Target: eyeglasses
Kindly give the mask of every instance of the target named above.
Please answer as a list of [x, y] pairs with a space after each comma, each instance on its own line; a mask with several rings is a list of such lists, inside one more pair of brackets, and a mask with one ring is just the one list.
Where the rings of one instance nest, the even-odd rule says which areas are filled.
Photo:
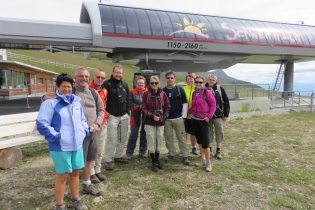
[[204, 82], [200, 81], [195, 81], [196, 84], [202, 84]]
[[170, 80], [174, 79], [174, 77], [167, 77], [166, 79]]
[[160, 83], [158, 82], [150, 82], [151, 85], [158, 85]]
[[87, 75], [75, 75], [81, 78], [89, 78], [91, 76]]
[[105, 79], [105, 77], [98, 76], [94, 76], [98, 79], [106, 80]]

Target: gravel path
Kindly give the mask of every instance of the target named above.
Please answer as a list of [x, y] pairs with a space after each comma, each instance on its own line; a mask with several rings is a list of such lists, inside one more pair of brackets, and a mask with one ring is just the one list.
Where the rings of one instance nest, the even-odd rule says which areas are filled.
[[240, 112], [230, 113], [228, 120], [232, 120], [238, 118], [247, 118], [256, 115], [256, 116], [269, 115], [287, 114], [290, 113], [290, 110], [286, 109], [276, 109], [272, 110], [257, 111], [245, 112]]

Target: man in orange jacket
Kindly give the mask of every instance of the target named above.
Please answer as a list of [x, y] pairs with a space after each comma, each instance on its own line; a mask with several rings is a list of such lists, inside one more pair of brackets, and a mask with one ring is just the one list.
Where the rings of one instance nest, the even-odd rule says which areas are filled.
[[107, 95], [107, 91], [106, 89], [101, 87], [101, 86], [105, 80], [106, 76], [105, 72], [102, 70], [97, 70], [94, 74], [93, 80], [90, 85], [90, 88], [92, 88], [96, 90], [99, 94], [101, 98], [104, 105], [104, 116], [101, 127], [100, 128], [97, 134], [98, 135], [97, 148], [97, 156], [95, 162], [92, 163], [92, 166], [90, 179], [92, 183], [98, 183], [101, 181], [105, 181], [107, 177], [100, 173], [102, 172], [101, 171], [101, 162], [104, 154], [105, 146], [105, 142], [107, 138], [107, 122], [108, 114], [106, 111]]

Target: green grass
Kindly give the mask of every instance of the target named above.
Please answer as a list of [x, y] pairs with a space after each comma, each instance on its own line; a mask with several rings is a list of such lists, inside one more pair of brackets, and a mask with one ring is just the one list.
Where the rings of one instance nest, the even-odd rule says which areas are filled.
[[[115, 64], [108, 58], [104, 60], [85, 60], [83, 55], [84, 54], [80, 52], [73, 54], [65, 52], [52, 53], [44, 51], [45, 52], [41, 52], [30, 50], [11, 50], [11, 52], [28, 56], [60, 62], [82, 66], [101, 69], [105, 71], [107, 79], [110, 77], [113, 68]], [[14, 60], [25, 63], [41, 68], [59, 73], [64, 73], [64, 72], [68, 73], [73, 76], [75, 71], [74, 69], [65, 68], [44, 64], [37, 63], [24, 60], [14, 59]], [[134, 73], [138, 72], [138, 70], [130, 65], [122, 65], [124, 70], [124, 80], [128, 83], [129, 87], [133, 87], [132, 85], [133, 77]], [[89, 73], [93, 76], [93, 71]]]
[[[96, 202], [95, 197], [84, 195], [83, 199], [90, 209], [203, 209], [315, 209], [315, 203], [315, 167], [314, 163], [315, 147], [313, 135], [315, 131], [315, 115], [307, 112], [301, 112], [282, 115], [274, 115], [258, 116], [228, 121], [224, 125], [226, 140], [222, 147], [223, 160], [212, 160], [213, 171], [209, 173], [204, 172], [204, 167], [184, 166], [182, 162], [182, 156], [175, 155], [175, 161], [167, 164], [163, 161], [167, 152], [164, 146], [161, 157], [165, 169], [156, 173], [150, 170], [151, 162], [143, 158], [139, 163], [137, 157], [137, 151], [128, 165], [122, 164], [116, 164], [114, 170], [104, 172], [108, 180], [95, 186], [104, 191], [103, 198]], [[2, 209], [53, 209], [55, 204], [53, 190], [55, 174], [51, 161], [43, 166], [41, 160], [50, 160], [45, 141], [26, 145], [21, 148], [24, 155], [23, 163], [16, 168], [0, 171], [0, 200], [3, 201]], [[198, 161], [199, 157], [193, 155], [190, 159], [193, 164]], [[66, 200], [67, 205], [70, 201]], [[82, 171], [80, 175], [82, 180]]]

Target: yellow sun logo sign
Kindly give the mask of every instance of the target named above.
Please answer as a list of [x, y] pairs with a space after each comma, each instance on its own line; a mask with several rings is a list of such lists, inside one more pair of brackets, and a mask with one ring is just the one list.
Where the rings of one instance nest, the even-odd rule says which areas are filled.
[[206, 23], [199, 23], [196, 25], [193, 24], [193, 21], [189, 22], [189, 21], [185, 16], [183, 19], [184, 23], [184, 27], [181, 23], [175, 23], [183, 28], [183, 30], [179, 30], [172, 33], [170, 35], [177, 33], [186, 32], [193, 33], [200, 36], [207, 38], [210, 36], [203, 34], [204, 31], [207, 31], [207, 29], [203, 28], [205, 24]]

